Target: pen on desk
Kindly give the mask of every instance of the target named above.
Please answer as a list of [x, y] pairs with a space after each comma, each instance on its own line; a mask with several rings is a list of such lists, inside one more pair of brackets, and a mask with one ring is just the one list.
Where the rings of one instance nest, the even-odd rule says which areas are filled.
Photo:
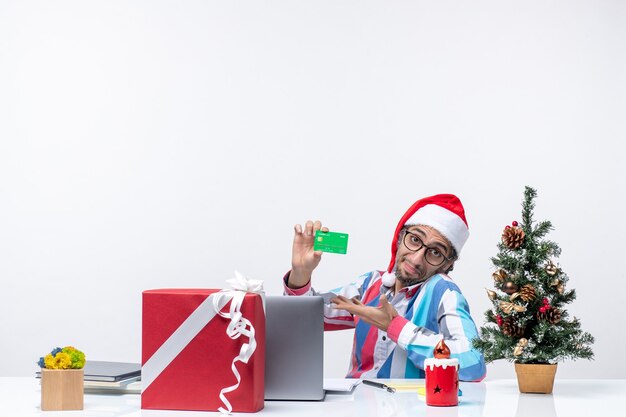
[[368, 385], [379, 388], [384, 389], [391, 393], [395, 393], [395, 388], [390, 387], [382, 383], [380, 383], [368, 380], [362, 380], [363, 384]]

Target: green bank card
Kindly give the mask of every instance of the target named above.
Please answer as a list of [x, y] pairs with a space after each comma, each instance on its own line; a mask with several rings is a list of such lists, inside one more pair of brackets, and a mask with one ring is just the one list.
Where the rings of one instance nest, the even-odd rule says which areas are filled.
[[348, 234], [343, 233], [329, 232], [323, 232], [318, 230], [315, 235], [314, 250], [332, 253], [347, 254]]

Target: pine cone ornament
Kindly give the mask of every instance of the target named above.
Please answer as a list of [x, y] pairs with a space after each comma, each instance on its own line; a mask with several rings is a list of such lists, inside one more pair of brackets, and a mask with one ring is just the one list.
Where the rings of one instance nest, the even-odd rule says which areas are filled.
[[520, 290], [520, 295], [519, 297], [525, 302], [529, 302], [535, 299], [536, 297], [536, 291], [533, 285], [529, 284], [525, 284]]
[[508, 336], [516, 338], [522, 337], [524, 333], [524, 329], [517, 325], [517, 324], [512, 317], [505, 318], [501, 327], [502, 333]]
[[551, 308], [547, 313], [547, 320], [552, 324], [557, 324], [561, 319], [561, 311], [555, 308]]
[[520, 227], [516, 226], [514, 227], [506, 227], [502, 235], [502, 242], [508, 249], [514, 250], [519, 248], [523, 242], [525, 235], [524, 230]]
[[552, 324], [557, 324], [561, 319], [561, 311], [555, 308], [548, 308], [544, 312], [538, 311], [537, 314], [537, 319], [547, 321]]

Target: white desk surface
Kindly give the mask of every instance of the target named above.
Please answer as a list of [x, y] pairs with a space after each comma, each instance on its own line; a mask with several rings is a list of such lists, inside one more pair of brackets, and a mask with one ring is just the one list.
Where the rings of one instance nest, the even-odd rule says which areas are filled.
[[[464, 416], [471, 417], [504, 416], [527, 417], [579, 416], [590, 417], [596, 415], [623, 415], [623, 407], [620, 401], [626, 394], [626, 380], [562, 380], [556, 379], [553, 395], [529, 394], [519, 394], [516, 380], [496, 380], [477, 383], [460, 383], [463, 393], [458, 407], [428, 407], [415, 391], [400, 391], [392, 394], [371, 386], [359, 385], [352, 394], [340, 395], [327, 395], [323, 402], [294, 402], [266, 401], [264, 409], [257, 414], [237, 413], [232, 415], [246, 416], [257, 415], [261, 416], [334, 417], [385, 417], [398, 416], [459, 417]], [[205, 412], [140, 410], [140, 396], [136, 394], [116, 395], [85, 394], [83, 411], [45, 412], [40, 411], [40, 389], [38, 379], [22, 377], [0, 377], [0, 417], [38, 416], [57, 417], [75, 416], [86, 417], [187, 417], [220, 416], [218, 412]]]

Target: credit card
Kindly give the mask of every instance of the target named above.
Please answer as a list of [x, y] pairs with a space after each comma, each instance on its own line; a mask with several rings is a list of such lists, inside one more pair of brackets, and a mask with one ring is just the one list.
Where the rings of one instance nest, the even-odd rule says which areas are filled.
[[343, 233], [331, 232], [324, 232], [319, 230], [315, 233], [314, 250], [332, 253], [343, 254], [347, 253], [348, 238], [348, 234]]

